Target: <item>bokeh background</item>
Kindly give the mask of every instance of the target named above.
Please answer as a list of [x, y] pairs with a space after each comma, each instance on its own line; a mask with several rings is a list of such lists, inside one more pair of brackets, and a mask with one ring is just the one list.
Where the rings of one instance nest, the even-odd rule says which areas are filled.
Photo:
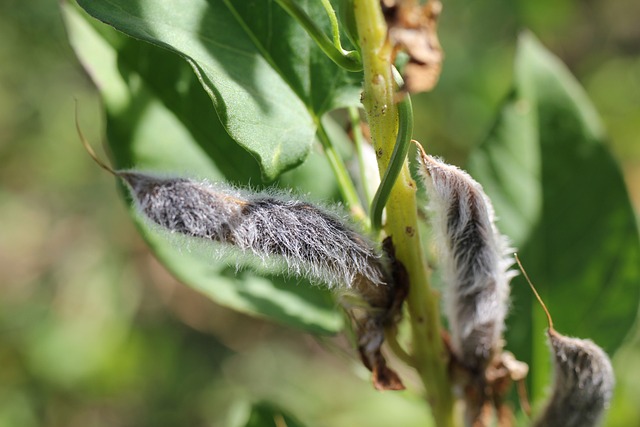
[[[324, 340], [229, 311], [176, 282], [153, 258], [134, 228], [112, 178], [94, 165], [80, 146], [74, 129], [74, 99], [78, 99], [81, 121], [86, 133], [97, 143], [101, 139], [103, 122], [98, 96], [69, 47], [57, 2], [49, 0], [0, 0], [0, 427], [63, 426], [211, 426], [242, 425], [252, 404], [259, 401], [276, 402], [283, 407], [301, 408], [313, 425], [420, 425], [427, 415], [421, 401], [372, 391], [365, 370], [357, 365], [345, 337]], [[603, 119], [610, 135], [609, 145], [622, 166], [636, 210], [640, 211], [640, 3], [636, 0], [532, 1], [483, 0], [471, 1], [445, 0], [440, 33], [446, 56], [441, 82], [432, 94], [415, 96], [418, 139], [431, 142], [431, 150], [463, 165], [470, 147], [482, 140], [510, 86], [515, 42], [520, 29], [529, 28], [568, 65], [587, 91]], [[620, 382], [607, 425], [640, 427], [640, 333], [631, 330], [627, 343], [613, 358]]]

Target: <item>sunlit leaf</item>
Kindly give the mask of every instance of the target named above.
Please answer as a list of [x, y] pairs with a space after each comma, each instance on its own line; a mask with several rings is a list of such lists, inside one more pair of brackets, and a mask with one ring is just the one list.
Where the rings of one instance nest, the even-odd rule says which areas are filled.
[[[357, 105], [359, 97], [360, 75], [341, 70], [323, 54], [300, 26], [273, 1], [219, 0], [80, 0], [79, 3], [89, 14], [131, 36], [170, 50], [183, 58], [189, 63], [214, 104], [218, 118], [232, 139], [253, 154], [258, 161], [265, 177], [270, 180], [287, 170], [300, 164], [309, 153], [319, 118], [326, 112], [339, 106]], [[308, 2], [308, 13], [320, 24], [328, 22], [326, 13], [319, 2]], [[161, 63], [150, 63], [153, 72], [160, 75], [166, 72]], [[215, 115], [208, 111], [208, 121], [216, 121]], [[178, 91], [183, 101], [190, 98]], [[192, 119], [195, 126], [202, 120]], [[184, 123], [190, 130], [192, 124]], [[174, 91], [179, 88], [163, 88]]]

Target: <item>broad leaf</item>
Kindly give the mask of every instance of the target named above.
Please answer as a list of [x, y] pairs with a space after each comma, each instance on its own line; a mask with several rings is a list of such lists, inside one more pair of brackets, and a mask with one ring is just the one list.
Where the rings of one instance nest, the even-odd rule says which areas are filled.
[[[271, 0], [252, 1], [237, 0], [79, 0], [79, 4], [91, 15], [131, 36], [170, 50], [187, 60], [213, 102], [220, 121], [233, 140], [253, 154], [258, 161], [266, 179], [271, 180], [283, 172], [300, 164], [307, 156], [314, 138], [318, 121], [324, 113], [339, 106], [358, 105], [360, 75], [346, 72], [336, 66], [322, 53], [299, 25]], [[329, 23], [320, 2], [310, 1], [307, 7], [310, 16], [319, 23]], [[154, 73], [164, 74], [162, 64], [152, 65]], [[210, 115], [208, 121], [216, 121], [215, 115]], [[180, 88], [164, 88], [171, 91]]]
[[[640, 293], [640, 247], [634, 215], [620, 170], [604, 143], [605, 137], [597, 114], [581, 88], [566, 68], [529, 34], [521, 36], [515, 66], [515, 85], [512, 96], [506, 101], [496, 124], [486, 141], [470, 157], [469, 170], [483, 185], [495, 204], [500, 226], [518, 245], [521, 259], [549, 308], [557, 330], [564, 334], [592, 339], [611, 354], [618, 348], [636, 318]], [[546, 320], [521, 276], [512, 282], [513, 306], [512, 315], [508, 321], [507, 343], [519, 358], [533, 362], [534, 389], [538, 394], [551, 379], [544, 367], [550, 358], [545, 338]]]
[[[98, 29], [72, 5], [64, 4], [64, 10], [69, 36], [74, 49], [100, 90], [106, 106], [108, 138], [117, 166], [175, 173], [202, 179], [217, 180], [231, 178], [248, 182], [259, 175], [247, 153], [232, 142], [216, 120], [206, 120], [207, 115], [213, 117], [213, 107], [188, 66], [178, 57], [156, 47], [121, 36], [112, 29], [100, 25]], [[236, 271], [236, 261], [227, 262], [216, 255], [221, 248], [201, 241], [176, 237], [160, 231], [135, 215], [132, 208], [132, 213], [143, 235], [163, 264], [179, 279], [209, 296], [216, 302], [247, 313], [267, 317], [281, 323], [317, 333], [334, 333], [342, 328], [342, 317], [328, 292], [301, 280], [259, 276], [249, 271]], [[284, 175], [283, 179], [294, 172], [300, 191], [317, 186], [318, 177], [323, 177], [325, 197], [330, 197], [336, 186], [325, 160], [320, 156], [311, 156], [302, 167]], [[209, 138], [218, 142], [215, 146], [204, 143]], [[225, 154], [224, 159], [210, 153]], [[163, 71], [154, 70], [160, 64]]]

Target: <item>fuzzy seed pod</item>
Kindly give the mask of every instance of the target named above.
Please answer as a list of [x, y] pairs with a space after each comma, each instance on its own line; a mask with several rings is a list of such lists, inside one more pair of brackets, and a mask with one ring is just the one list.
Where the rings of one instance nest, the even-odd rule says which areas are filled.
[[509, 269], [512, 263], [508, 255], [510, 251], [506, 238], [499, 233], [495, 227], [493, 208], [482, 187], [465, 172], [430, 156], [421, 149], [422, 172], [430, 201], [431, 221], [445, 281], [445, 313], [449, 321], [452, 351], [460, 364], [475, 372], [481, 372], [493, 356], [502, 346], [501, 338], [508, 307], [509, 282], [514, 275]]
[[534, 423], [534, 427], [593, 427], [599, 425], [600, 421], [610, 402], [615, 384], [615, 375], [608, 355], [598, 346], [590, 340], [567, 337], [558, 333], [554, 328], [552, 317], [516, 255], [515, 259], [547, 317], [549, 327], [547, 332], [555, 366], [555, 379], [552, 394], [545, 408]]
[[336, 214], [308, 203], [292, 199], [289, 195], [243, 191], [224, 185], [179, 178], [162, 177], [135, 171], [115, 171], [98, 158], [84, 137], [76, 121], [78, 133], [85, 148], [98, 165], [124, 181], [129, 189], [137, 209], [143, 217], [165, 230], [193, 237], [222, 243], [226, 247], [258, 258], [264, 261], [283, 260], [290, 274], [306, 277], [314, 281], [355, 294], [365, 302], [367, 307], [348, 308], [357, 324], [358, 348], [364, 363], [373, 373], [374, 385], [380, 389], [402, 389], [403, 385], [395, 372], [389, 369], [381, 352], [385, 327], [397, 321], [405, 291], [396, 289], [395, 280], [397, 265], [385, 257], [380, 249], [349, 225], [347, 221]]
[[314, 281], [354, 292], [368, 304], [368, 308], [356, 318], [359, 350], [364, 363], [374, 373], [374, 385], [380, 389], [403, 389], [402, 383], [396, 374], [387, 367], [381, 349], [384, 339], [384, 327], [394, 321], [399, 308], [391, 274], [387, 269], [385, 259], [373, 244], [348, 226], [345, 220], [316, 206], [280, 195], [245, 192], [219, 184], [171, 178], [159, 178], [137, 172], [116, 172], [129, 186], [138, 208], [148, 219], [165, 229], [190, 236], [221, 242], [266, 261], [275, 257], [285, 261], [290, 274], [307, 277]]
[[138, 208], [149, 220], [170, 231], [229, 244], [245, 253], [253, 254], [265, 261], [276, 256], [284, 260], [291, 275], [304, 276], [330, 286], [346, 288], [361, 297], [370, 306], [356, 317], [359, 351], [364, 363], [374, 374], [374, 385], [380, 389], [404, 389], [399, 377], [388, 368], [381, 352], [385, 326], [394, 321], [399, 310], [398, 297], [394, 290], [392, 273], [387, 271], [385, 259], [374, 245], [347, 225], [343, 219], [313, 205], [288, 198], [286, 196], [244, 192], [218, 184], [171, 178], [158, 178], [137, 172], [116, 172], [129, 186]]
[[177, 178], [160, 178], [138, 172], [126, 171], [118, 173], [129, 185], [138, 209], [151, 221], [170, 231], [229, 244], [243, 252], [250, 253], [264, 260], [275, 256], [284, 260], [291, 274], [308, 277], [331, 286], [342, 286], [351, 287], [359, 276], [375, 286], [386, 282], [382, 258], [373, 244], [349, 227], [344, 220], [311, 204], [289, 199], [282, 195], [243, 192], [223, 185]]
[[550, 327], [548, 334], [555, 365], [555, 380], [552, 394], [546, 407], [534, 424], [535, 427], [591, 427], [599, 425], [601, 418], [608, 406], [613, 393], [615, 380], [612, 365], [606, 353], [590, 340], [577, 339], [563, 336]]

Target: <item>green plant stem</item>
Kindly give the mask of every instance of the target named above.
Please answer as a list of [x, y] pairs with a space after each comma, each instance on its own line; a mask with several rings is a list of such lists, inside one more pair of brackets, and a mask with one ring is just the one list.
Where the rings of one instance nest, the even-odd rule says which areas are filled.
[[332, 31], [333, 45], [340, 51], [345, 52], [341, 44], [339, 26], [337, 17], [334, 9], [329, 0], [321, 0], [321, 2], [326, 11], [329, 18]]
[[415, 362], [412, 357], [400, 344], [397, 339], [397, 328], [388, 328], [390, 329], [385, 330], [385, 341], [394, 354], [401, 360], [405, 363], [410, 366], [414, 366]]
[[336, 150], [319, 118], [317, 121], [317, 135], [323, 147], [326, 156], [337, 179], [342, 198], [346, 204], [354, 218], [364, 224], [368, 224], [367, 218], [358, 196], [357, 191], [342, 159]]
[[[437, 295], [430, 287], [418, 232], [417, 220], [416, 185], [410, 175], [407, 162], [404, 162], [397, 181], [391, 191], [387, 211], [387, 219], [385, 230], [393, 239], [397, 258], [405, 267], [409, 276], [410, 288], [407, 300], [412, 332], [412, 360], [425, 386], [427, 397], [436, 425], [440, 427], [450, 427], [454, 425], [453, 412], [453, 397], [449, 379], [447, 354], [440, 335], [441, 328]], [[364, 93], [363, 100], [372, 138], [378, 157], [379, 172], [384, 175], [390, 161], [397, 132], [397, 110], [394, 100], [394, 83], [391, 64], [391, 48], [387, 42], [386, 25], [380, 9], [379, 0], [354, 0], [355, 16], [358, 31], [364, 69]]]
[[299, 23], [327, 56], [335, 63], [346, 70], [355, 72], [362, 70], [362, 64], [358, 52], [354, 51], [348, 51], [343, 49], [340, 42], [338, 22], [331, 4], [323, 0], [323, 4], [328, 13], [331, 23], [333, 31], [334, 42], [333, 43], [301, 7], [293, 0], [274, 0]]
[[348, 112], [351, 124], [351, 128], [353, 136], [353, 140], [355, 145], [358, 162], [359, 171], [363, 194], [365, 199], [365, 206], [369, 206], [372, 200], [371, 192], [367, 183], [367, 176], [366, 171], [368, 167], [364, 152], [364, 146], [365, 142], [361, 127], [360, 115], [356, 107], [348, 107]]

